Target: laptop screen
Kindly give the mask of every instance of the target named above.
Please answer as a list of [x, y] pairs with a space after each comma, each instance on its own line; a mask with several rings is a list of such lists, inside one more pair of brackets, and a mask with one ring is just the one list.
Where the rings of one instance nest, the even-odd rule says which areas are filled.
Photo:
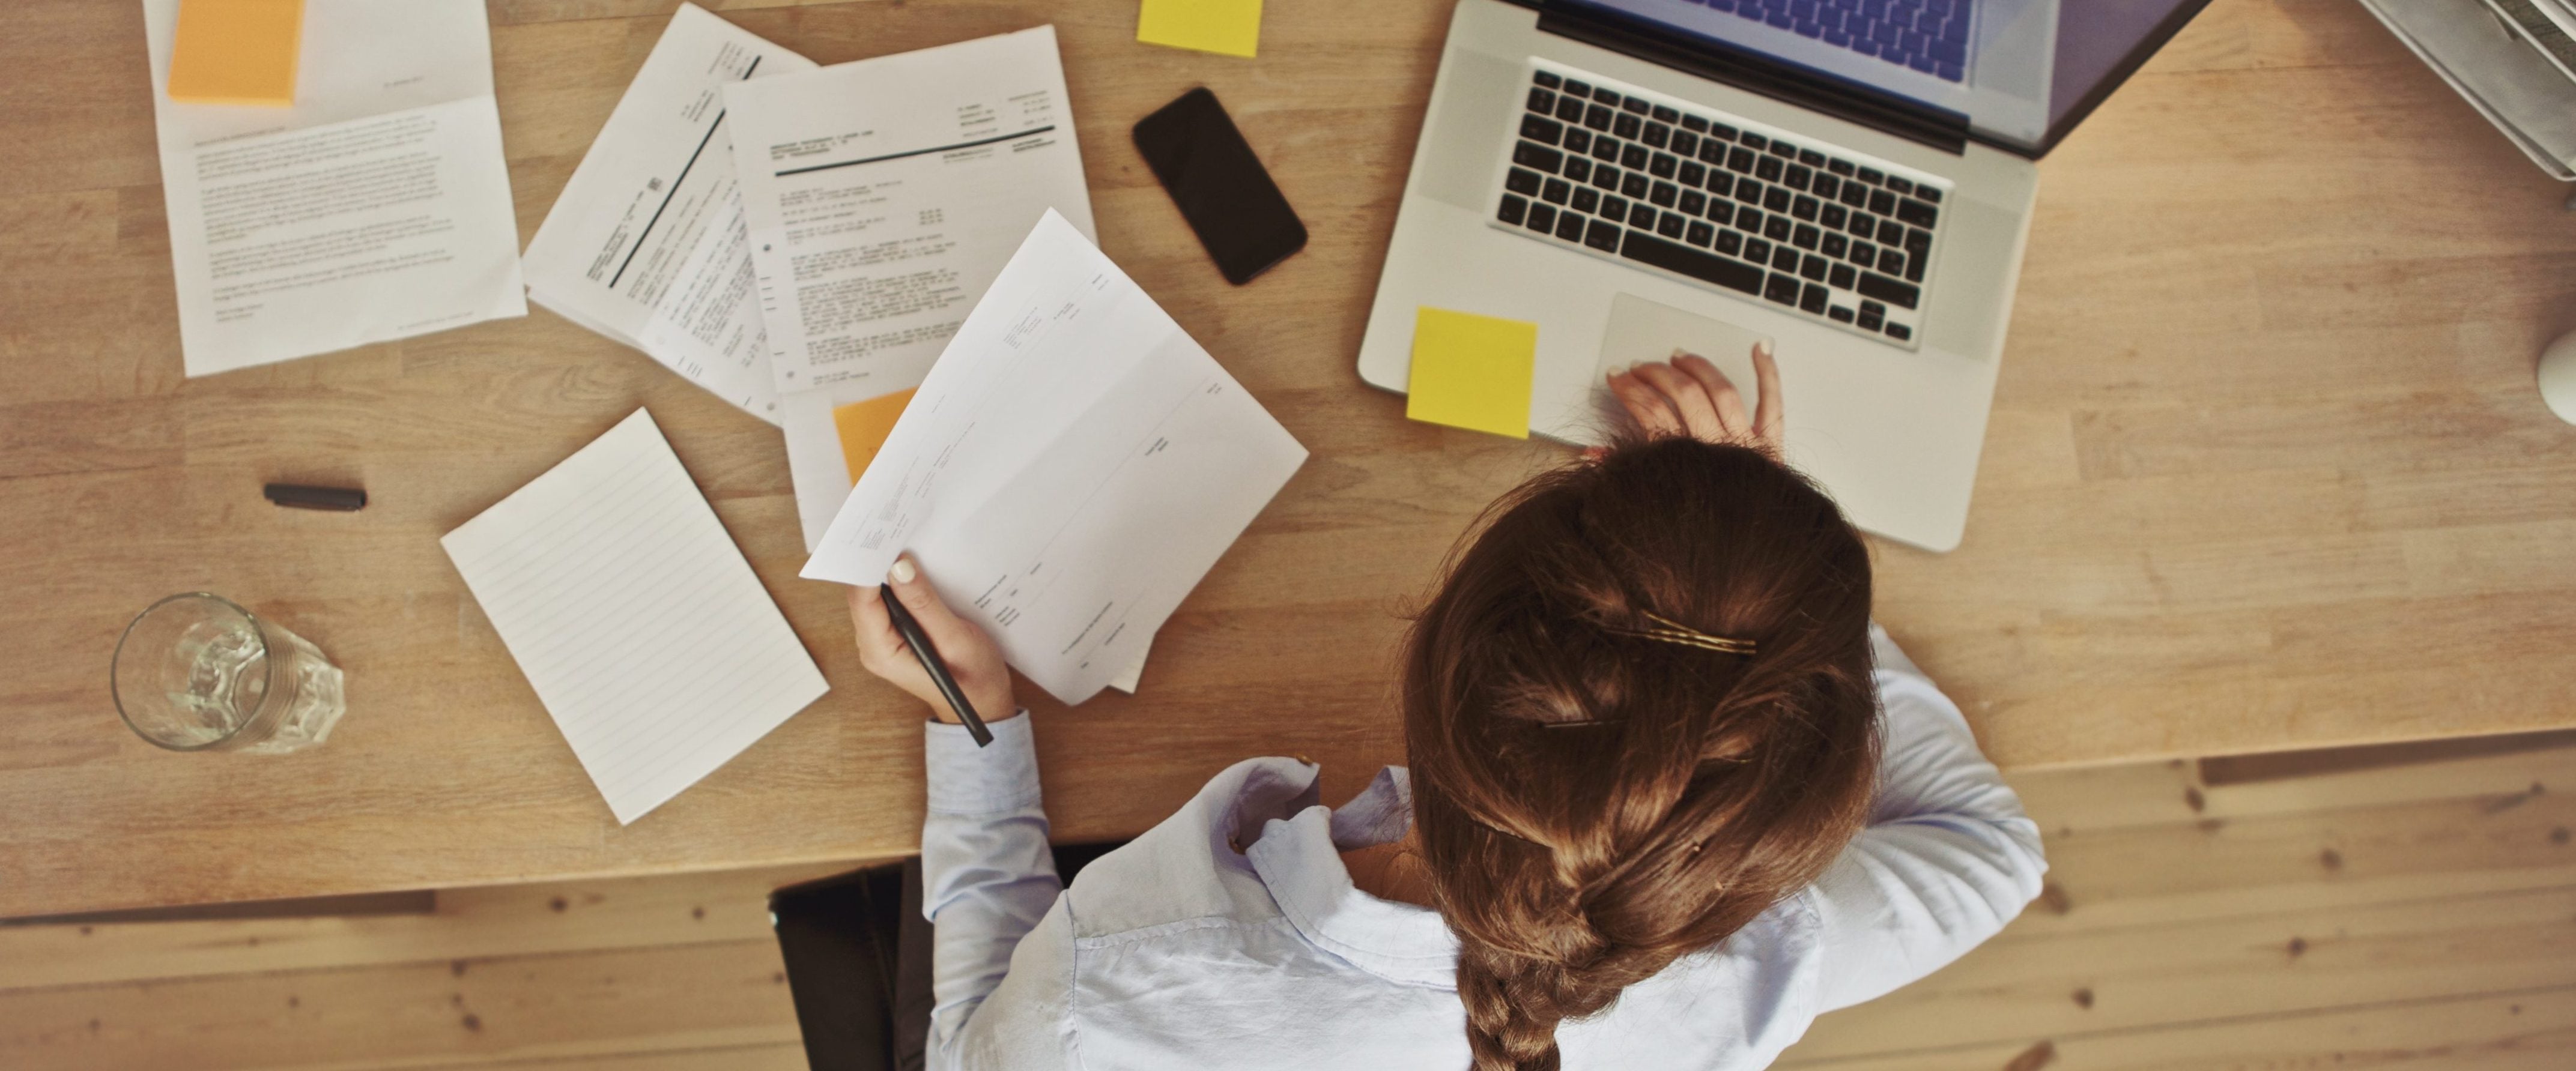
[[1555, 5], [1601, 7], [1677, 31], [1686, 39], [1711, 40], [1964, 117], [1969, 129], [1982, 139], [2034, 153], [2050, 145], [2134, 68], [2132, 58], [2156, 43], [2173, 18], [2205, 0], [1809, 0], [1549, 0]]

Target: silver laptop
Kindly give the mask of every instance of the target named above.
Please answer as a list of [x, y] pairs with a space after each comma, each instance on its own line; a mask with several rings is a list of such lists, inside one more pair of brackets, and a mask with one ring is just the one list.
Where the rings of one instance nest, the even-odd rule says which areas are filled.
[[1748, 348], [1768, 339], [1783, 369], [1788, 460], [1824, 484], [1863, 529], [1937, 551], [1961, 541], [2036, 189], [2036, 161], [2208, 1], [2201, 0], [1803, 0], [1459, 0], [1357, 364], [1370, 385], [1405, 390], [1416, 310], [1424, 306], [1536, 321], [1541, 327], [1529, 426], [1541, 436], [1597, 443], [1610, 425], [1603, 371], [1685, 349], [1711, 357], [1751, 391]]

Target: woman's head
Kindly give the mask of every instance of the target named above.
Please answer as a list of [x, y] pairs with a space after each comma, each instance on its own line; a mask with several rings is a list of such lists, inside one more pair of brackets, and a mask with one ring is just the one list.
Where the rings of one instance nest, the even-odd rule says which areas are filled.
[[[1441, 911], [1461, 941], [1458, 981], [1477, 1071], [1555, 1069], [1557, 1022], [1594, 1013], [1677, 958], [1714, 944], [1818, 876], [1864, 821], [1876, 760], [1875, 701], [1869, 678], [1867, 549], [1829, 498], [1761, 451], [1676, 437], [1617, 447], [1597, 462], [1542, 475], [1504, 499], [1460, 552], [1409, 637], [1403, 705], [1418, 831]], [[1661, 618], [1711, 636], [1752, 641], [1749, 656], [1643, 635]]]

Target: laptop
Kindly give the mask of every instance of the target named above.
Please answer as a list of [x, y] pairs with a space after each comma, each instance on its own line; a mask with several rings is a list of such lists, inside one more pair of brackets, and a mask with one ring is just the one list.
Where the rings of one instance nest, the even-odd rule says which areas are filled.
[[1536, 434], [1582, 445], [1601, 441], [1615, 420], [1601, 379], [1608, 368], [1688, 350], [1713, 359], [1751, 394], [1749, 347], [1768, 340], [1782, 368], [1787, 460], [1822, 484], [1864, 530], [1940, 552], [1961, 542], [2036, 191], [2036, 162], [2208, 2], [2204, 0], [1608, 0], [1458, 0], [1357, 365], [1364, 381], [1392, 392], [1406, 389], [1416, 310], [1426, 306], [1537, 322], [1540, 328], [1529, 425]]

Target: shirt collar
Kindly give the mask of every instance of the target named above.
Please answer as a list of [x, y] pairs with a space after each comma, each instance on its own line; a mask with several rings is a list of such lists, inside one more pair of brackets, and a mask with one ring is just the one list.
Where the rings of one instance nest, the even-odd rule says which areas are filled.
[[1359, 795], [1337, 810], [1313, 804], [1284, 819], [1270, 818], [1244, 854], [1288, 919], [1308, 941], [1371, 973], [1404, 984], [1454, 989], [1458, 942], [1437, 910], [1383, 899], [1356, 889], [1338, 852], [1392, 842], [1409, 830], [1411, 814], [1407, 770], [1386, 766]]

